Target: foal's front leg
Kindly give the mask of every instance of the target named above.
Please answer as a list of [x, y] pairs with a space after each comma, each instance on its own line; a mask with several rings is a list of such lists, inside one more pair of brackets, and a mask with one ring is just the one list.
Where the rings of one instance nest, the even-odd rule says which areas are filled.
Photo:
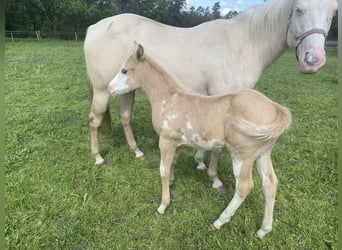
[[120, 106], [119, 115], [121, 123], [122, 124], [127, 143], [128, 143], [129, 147], [135, 154], [136, 158], [143, 160], [147, 159], [146, 158], [143, 152], [139, 150], [139, 149], [135, 140], [130, 122], [131, 118], [131, 115], [135, 98], [135, 92], [133, 91], [128, 93], [121, 96], [120, 97]]
[[172, 170], [172, 166], [174, 159], [177, 147], [177, 144], [173, 141], [168, 140], [162, 137], [160, 137], [159, 141], [159, 145], [161, 157], [160, 158], [160, 171], [162, 186], [162, 200], [160, 205], [158, 209], [157, 210], [159, 214], [164, 214], [167, 207], [170, 203], [170, 175]]

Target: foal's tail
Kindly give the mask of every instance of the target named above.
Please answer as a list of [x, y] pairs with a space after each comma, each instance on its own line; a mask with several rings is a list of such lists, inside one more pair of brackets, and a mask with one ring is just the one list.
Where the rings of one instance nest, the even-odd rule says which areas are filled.
[[262, 140], [267, 140], [277, 138], [286, 130], [289, 128], [292, 122], [292, 117], [291, 113], [288, 108], [279, 105], [274, 103], [276, 111], [276, 115], [275, 120], [271, 124], [263, 125], [256, 124], [248, 121], [241, 117], [236, 120], [233, 124], [239, 131], [248, 136], [256, 138]]
[[[108, 105], [103, 117], [102, 122], [100, 128], [102, 132], [108, 134], [112, 132], [112, 124], [111, 117], [109, 109], [109, 105]], [[88, 84], [89, 92], [90, 101], [92, 104], [93, 100], [93, 86], [91, 81], [87, 73]]]

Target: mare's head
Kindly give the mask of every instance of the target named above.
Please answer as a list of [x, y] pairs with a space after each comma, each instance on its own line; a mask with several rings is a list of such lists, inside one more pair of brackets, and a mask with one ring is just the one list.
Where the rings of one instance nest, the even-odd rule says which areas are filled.
[[125, 94], [136, 89], [140, 87], [137, 83], [142, 82], [141, 76], [136, 68], [144, 61], [144, 51], [143, 47], [139, 44], [135, 43], [135, 50], [133, 54], [125, 61], [123, 65], [119, 71], [111, 81], [108, 86], [108, 91], [112, 96]]
[[326, 37], [331, 26], [332, 18], [336, 13], [337, 9], [337, 0], [295, 0], [292, 12], [289, 18], [287, 38], [288, 45], [296, 49], [296, 53], [299, 63], [300, 71], [303, 73], [315, 73], [325, 64], [326, 60], [325, 45]]

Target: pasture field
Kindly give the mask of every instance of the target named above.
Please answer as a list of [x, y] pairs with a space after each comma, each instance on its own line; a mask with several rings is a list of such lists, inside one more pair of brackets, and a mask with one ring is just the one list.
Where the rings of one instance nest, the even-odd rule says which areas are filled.
[[232, 220], [218, 231], [213, 231], [210, 226], [218, 217], [233, 196], [235, 183], [228, 153], [224, 151], [221, 156], [218, 172], [228, 190], [227, 194], [219, 194], [213, 189], [208, 175], [195, 169], [194, 149], [184, 148], [175, 167], [176, 180], [171, 190], [171, 205], [163, 216], [154, 214], [160, 203], [161, 191], [158, 140], [151, 123], [150, 106], [145, 96], [137, 92], [132, 124], [140, 148], [149, 158], [145, 161], [136, 160], [128, 149], [118, 117], [118, 98], [112, 98], [110, 102], [114, 127], [111, 135], [100, 135], [101, 151], [107, 161], [106, 167], [96, 167], [90, 153], [90, 139], [88, 117], [90, 107], [86, 77], [82, 42], [46, 40], [38, 42], [32, 39], [5, 43], [5, 125], [6, 131], [5, 154], [6, 199], [5, 212], [5, 243], [7, 249], [221, 249], [337, 249], [337, 95], [337, 50], [328, 50], [326, 67], [314, 75], [303, 75], [298, 72], [295, 56], [292, 50], [286, 53], [264, 73], [256, 88], [275, 101], [289, 107], [293, 114], [293, 124], [291, 129], [283, 135], [273, 151], [273, 163], [279, 181], [274, 214], [273, 231], [261, 240], [254, 235], [261, 224], [264, 211], [264, 199], [258, 174], [254, 168], [255, 188], [238, 210]]

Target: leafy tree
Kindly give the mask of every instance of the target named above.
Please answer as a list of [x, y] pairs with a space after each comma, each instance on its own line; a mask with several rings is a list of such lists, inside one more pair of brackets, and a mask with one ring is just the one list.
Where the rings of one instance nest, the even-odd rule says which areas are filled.
[[[55, 35], [61, 31], [68, 31], [84, 33], [88, 26], [106, 17], [126, 12], [135, 13], [170, 25], [186, 27], [194, 26], [207, 21], [220, 18], [220, 2], [216, 2], [211, 8], [207, 7], [205, 8], [201, 6], [196, 9], [192, 7], [185, 11], [186, 4], [186, 0], [24, 0], [5, 0], [5, 29], [12, 31], [28, 31], [41, 30], [42, 33], [51, 32]], [[329, 36], [330, 39], [337, 39], [338, 33], [337, 15], [333, 20]], [[223, 17], [226, 18], [233, 18], [239, 13], [235, 11], [231, 11]]]
[[229, 19], [233, 18], [239, 14], [237, 11], [229, 11], [224, 17], [224, 18]]
[[213, 5], [212, 10], [212, 17], [213, 19], [217, 19], [221, 17], [220, 12], [220, 2], [217, 2]]
[[167, 23], [176, 26], [181, 26], [182, 20], [182, 15], [181, 11], [186, 5], [186, 0], [166, 0], [168, 13], [168, 18]]
[[329, 38], [335, 40], [339, 39], [338, 38], [338, 13], [333, 17], [331, 26], [329, 34]]

